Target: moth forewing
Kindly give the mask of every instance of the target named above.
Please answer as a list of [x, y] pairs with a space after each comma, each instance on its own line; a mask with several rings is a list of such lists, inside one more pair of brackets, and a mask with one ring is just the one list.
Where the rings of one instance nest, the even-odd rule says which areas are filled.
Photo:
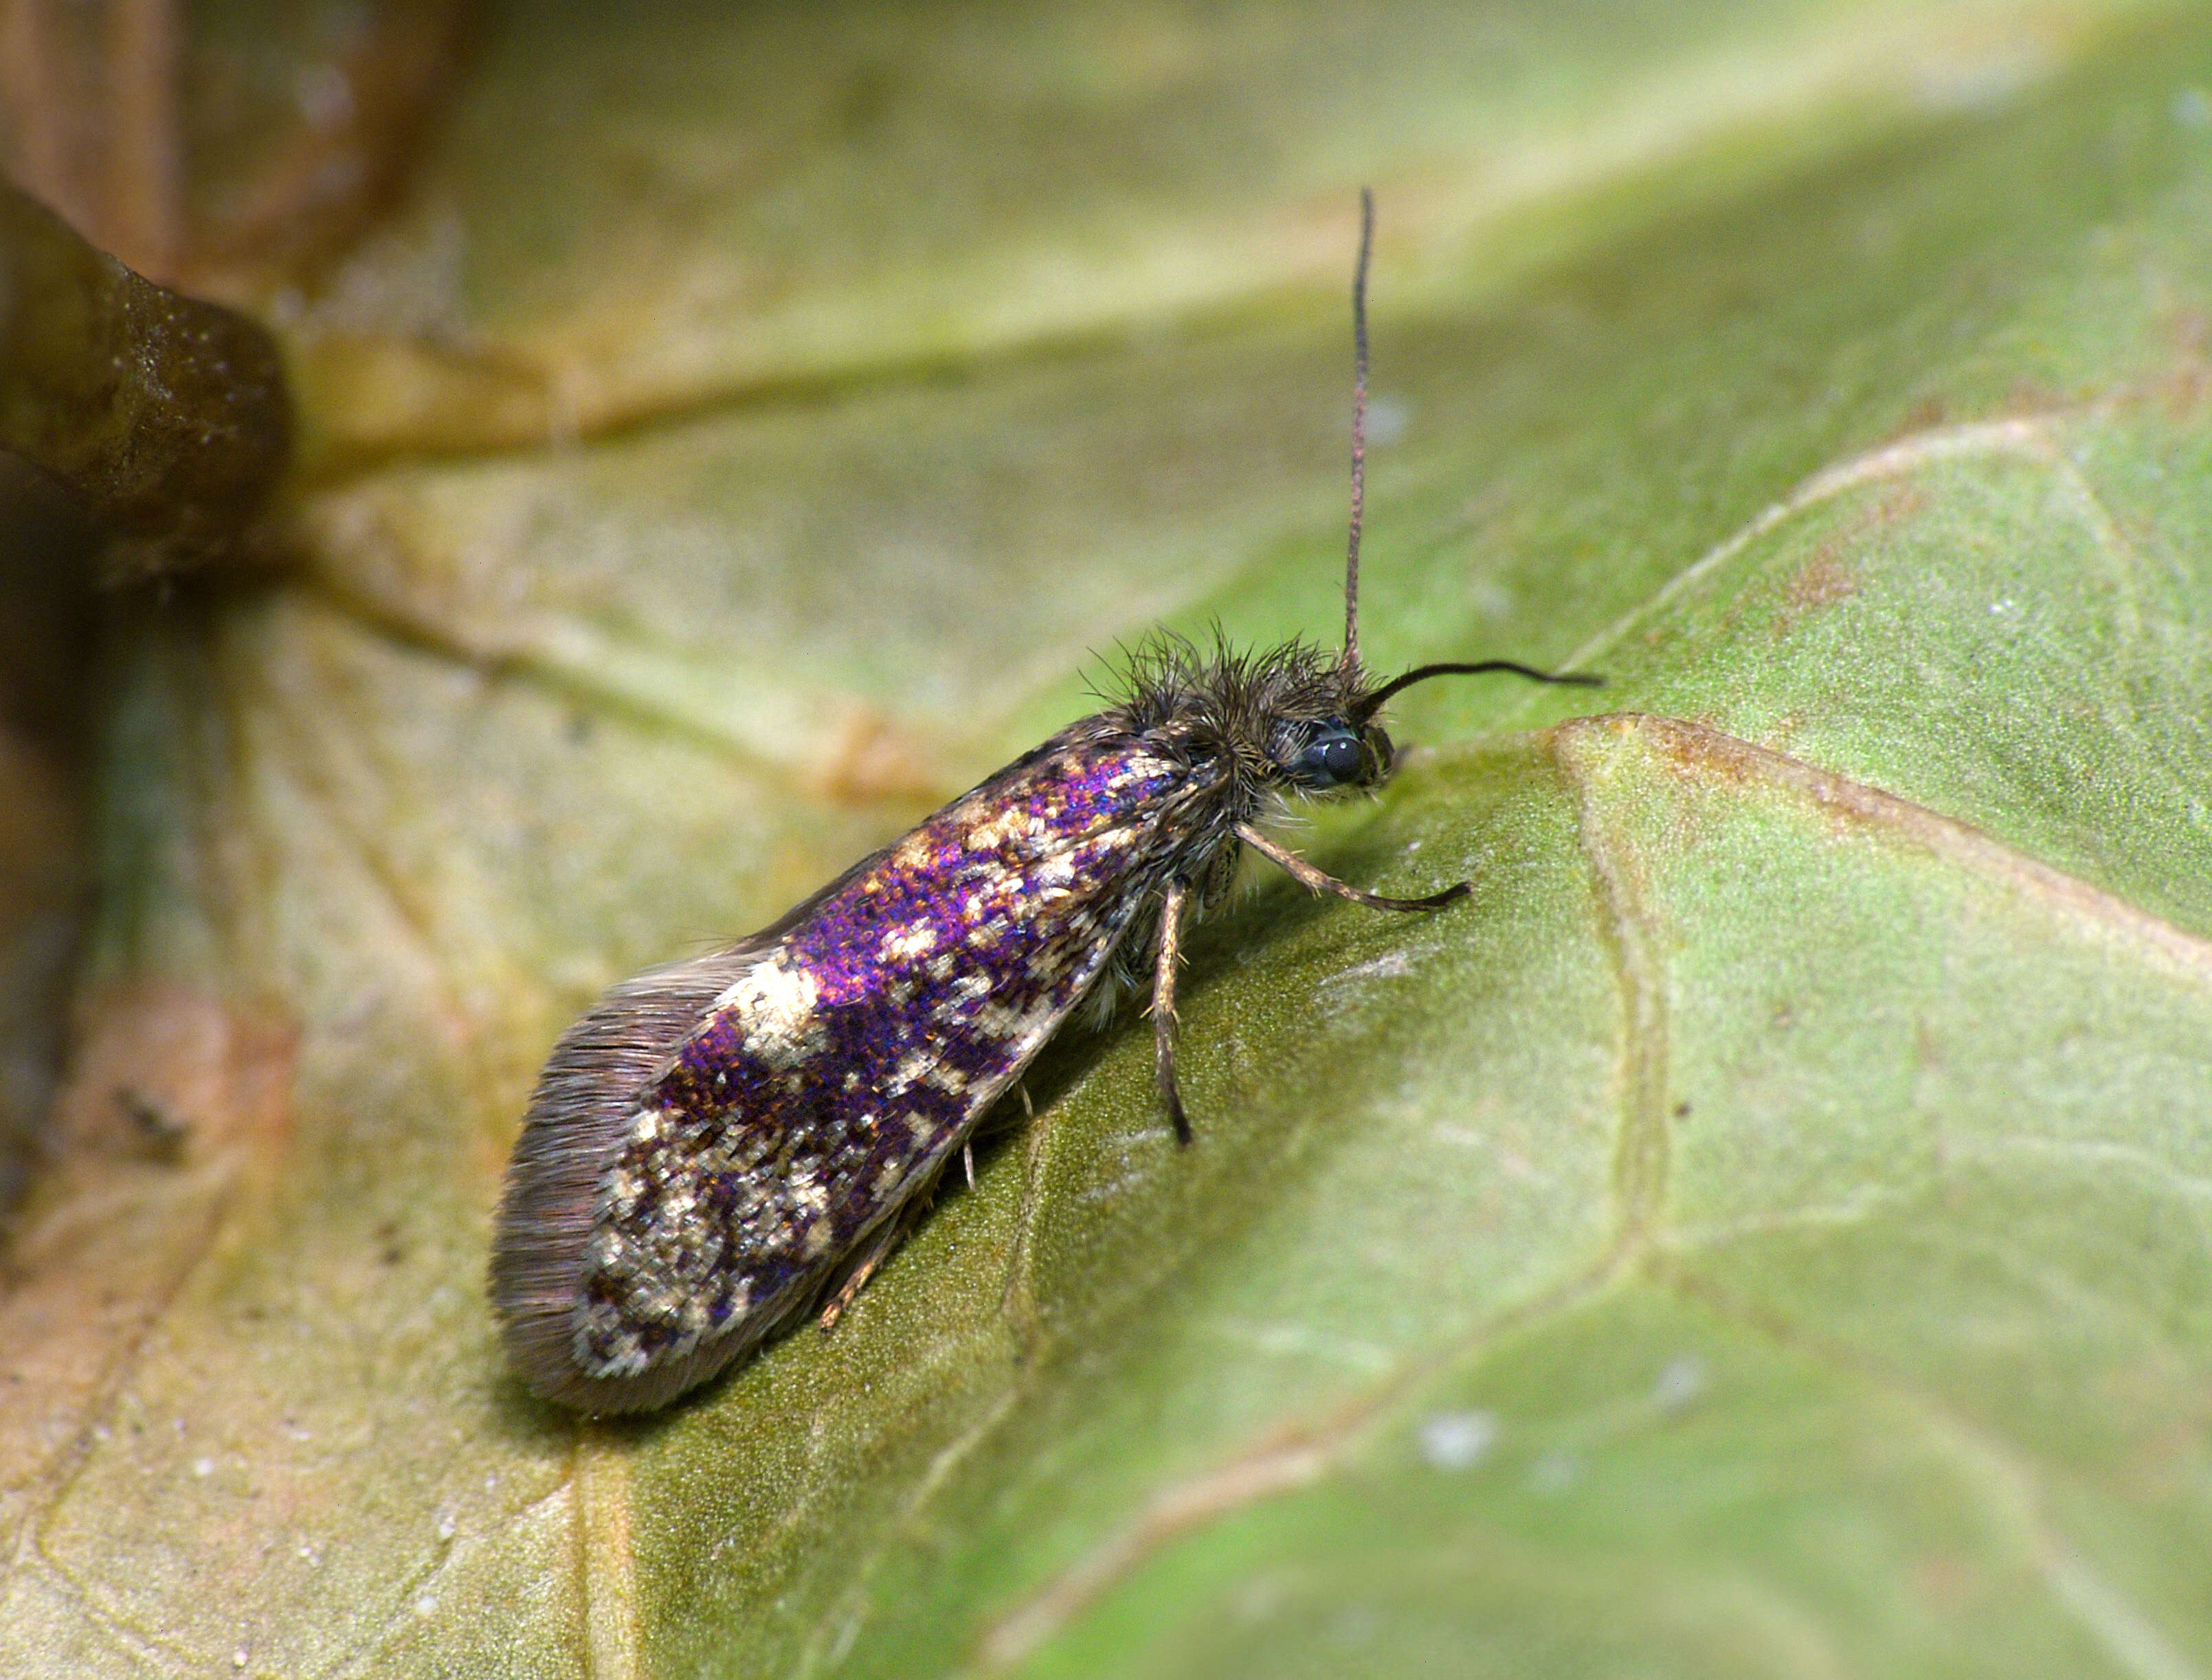
[[495, 1249], [494, 1290], [514, 1362], [537, 1393], [591, 1411], [649, 1409], [710, 1374], [813, 1304], [823, 1285], [926, 1187], [1100, 977], [1191, 844], [1182, 808], [1210, 779], [1101, 719], [1091, 719], [1003, 771], [848, 875], [771, 931], [726, 952], [625, 983], [568, 1032], [550, 1061], [516, 1153]]

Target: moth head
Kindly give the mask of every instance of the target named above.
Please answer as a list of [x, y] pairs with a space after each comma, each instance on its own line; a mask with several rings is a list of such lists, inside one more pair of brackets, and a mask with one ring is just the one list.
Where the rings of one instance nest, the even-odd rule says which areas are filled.
[[1506, 672], [1542, 682], [1593, 684], [1602, 680], [1587, 674], [1552, 674], [1506, 660], [1425, 664], [1371, 686], [1358, 650], [1358, 585], [1364, 478], [1364, 440], [1368, 361], [1365, 295], [1373, 234], [1373, 197], [1363, 189], [1359, 252], [1353, 283], [1354, 385], [1350, 514], [1344, 584], [1345, 620], [1342, 646], [1333, 656], [1297, 639], [1257, 656], [1237, 653], [1217, 629], [1211, 658], [1177, 636], [1161, 634], [1132, 653], [1127, 696], [1120, 707], [1121, 725], [1194, 761], [1225, 767], [1235, 780], [1306, 794], [1325, 795], [1375, 787], [1387, 779], [1395, 761], [1394, 744], [1378, 719], [1383, 705], [1405, 688], [1443, 676]]
[[1347, 707], [1310, 718], [1284, 718], [1278, 722], [1268, 744], [1268, 758], [1276, 779], [1303, 793], [1324, 793], [1374, 787], [1388, 776], [1395, 752], [1387, 731], [1370, 719], [1355, 719]]

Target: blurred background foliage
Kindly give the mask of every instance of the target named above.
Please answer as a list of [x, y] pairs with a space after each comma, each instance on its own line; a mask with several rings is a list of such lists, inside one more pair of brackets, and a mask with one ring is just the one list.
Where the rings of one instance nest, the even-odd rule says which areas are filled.
[[[2212, 1672], [2212, 28], [2198, 9], [2136, 0], [1006, 7], [0, 0], [0, 593], [1, 1667], [17, 1674], [2194, 1675]], [[503, 1371], [480, 1289], [489, 1210], [534, 1070], [565, 1021], [623, 973], [748, 929], [1076, 713], [1150, 624], [1254, 641], [1335, 632], [1349, 376], [1346, 292], [1362, 184], [1380, 200], [1366, 646], [1378, 664], [1498, 654], [1605, 670], [1601, 696], [1427, 687], [1400, 709], [1408, 767], [1377, 804], [1318, 816], [1298, 842], [1340, 875], [1398, 892], [1474, 876], [1472, 903], [1408, 925], [1261, 880], [1194, 945], [1182, 1041], [1199, 1143], [1178, 1151], [1154, 1108], [1142, 1019], [1066, 1034], [927, 1222], [830, 1338], [806, 1330], [665, 1417], [589, 1426], [532, 1404]]]

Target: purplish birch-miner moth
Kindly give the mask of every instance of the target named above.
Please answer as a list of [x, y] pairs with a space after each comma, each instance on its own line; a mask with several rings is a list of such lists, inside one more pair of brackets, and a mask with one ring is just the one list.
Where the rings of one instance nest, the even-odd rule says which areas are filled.
[[1086, 996], [1151, 977], [1159, 1095], [1180, 1138], [1190, 1138], [1174, 1067], [1175, 992], [1180, 950], [1192, 921], [1225, 895], [1248, 846], [1307, 887], [1382, 911], [1433, 911], [1466, 895], [1467, 882], [1410, 901], [1382, 897], [1334, 879], [1268, 837], [1258, 823], [1288, 797], [1373, 789], [1391, 773], [1395, 748], [1378, 719], [1385, 703], [1408, 686], [1436, 676], [1503, 671], [1543, 682], [1594, 683], [1500, 660], [1428, 665], [1372, 681], [1358, 655], [1357, 613], [1366, 379], [1365, 287], [1372, 232], [1372, 200], [1364, 193], [1354, 291], [1355, 394], [1344, 641], [1334, 653], [1297, 640], [1255, 654], [1157, 637], [1134, 655], [1120, 703], [1073, 723], [739, 944], [622, 983], [562, 1036], [544, 1070], [512, 1158], [496, 1228], [490, 1291], [513, 1363], [538, 1396], [593, 1414], [653, 1409], [708, 1379], [836, 1291], [834, 1314], [892, 1247], [981, 1119]]

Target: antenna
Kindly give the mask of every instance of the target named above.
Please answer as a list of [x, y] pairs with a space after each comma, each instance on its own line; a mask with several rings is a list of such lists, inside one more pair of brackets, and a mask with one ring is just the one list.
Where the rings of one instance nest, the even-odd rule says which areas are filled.
[[1548, 673], [1513, 661], [1498, 659], [1474, 663], [1443, 663], [1424, 665], [1409, 671], [1359, 698], [1354, 714], [1355, 721], [1363, 723], [1376, 713], [1388, 700], [1407, 687], [1441, 676], [1508, 673], [1542, 683], [1595, 687], [1604, 686], [1604, 676], [1589, 673]]
[[1356, 670], [1360, 664], [1358, 642], [1358, 596], [1364, 478], [1364, 422], [1367, 400], [1368, 350], [1365, 300], [1374, 224], [1374, 208], [1371, 190], [1363, 187], [1360, 193], [1361, 231], [1352, 299], [1355, 349], [1355, 385], [1352, 455], [1350, 512], [1346, 581], [1346, 624], [1340, 666]]

